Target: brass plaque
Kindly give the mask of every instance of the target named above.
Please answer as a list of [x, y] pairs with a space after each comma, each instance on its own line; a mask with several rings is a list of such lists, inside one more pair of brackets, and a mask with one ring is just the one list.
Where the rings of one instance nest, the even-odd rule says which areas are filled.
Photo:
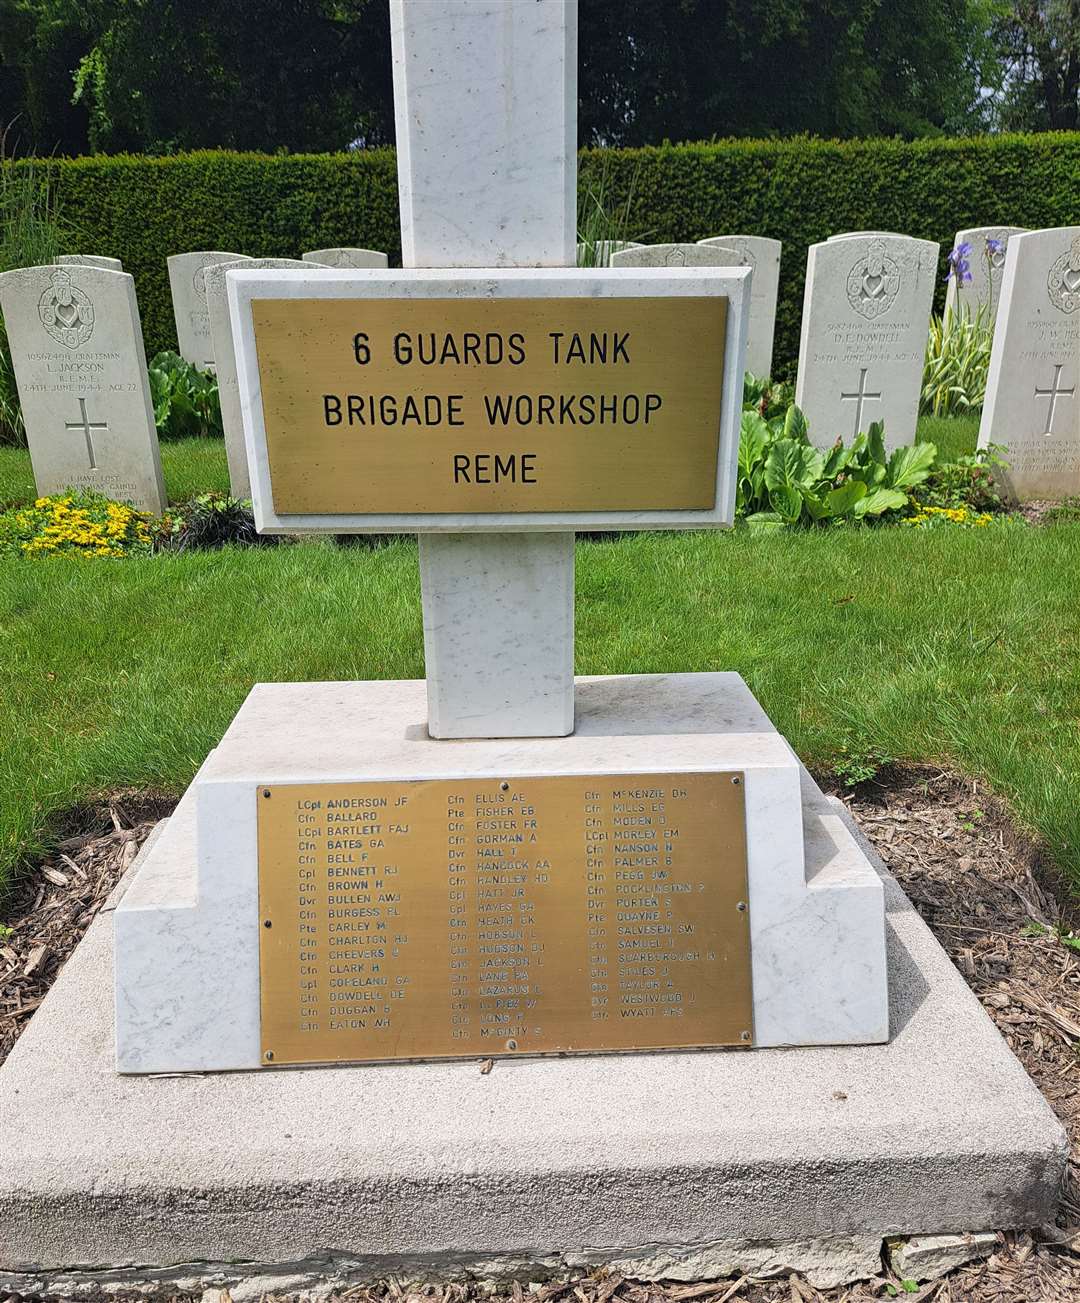
[[254, 300], [252, 306], [274, 510], [280, 514], [387, 514], [712, 509], [715, 505], [727, 299], [718, 296], [662, 297]]
[[753, 1043], [743, 777], [729, 773], [654, 773], [268, 786], [257, 789], [260, 907], [261, 1037], [263, 1065], [697, 1047]]

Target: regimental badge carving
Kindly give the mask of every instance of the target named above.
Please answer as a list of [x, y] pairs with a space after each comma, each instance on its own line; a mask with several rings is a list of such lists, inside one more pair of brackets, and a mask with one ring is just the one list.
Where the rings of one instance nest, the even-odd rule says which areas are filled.
[[749, 267], [756, 272], [756, 256], [744, 241], [732, 241], [731, 247], [740, 255], [741, 265]]
[[995, 282], [1000, 279], [1004, 267], [1009, 234], [1006, 230], [994, 230], [986, 233], [984, 240], [984, 249], [990, 275]]
[[201, 262], [195, 271], [192, 282], [195, 293], [199, 300], [205, 305], [207, 292], [206, 281], [206, 274], [209, 268], [218, 264], [220, 260], [209, 256]]
[[684, 250], [678, 246], [674, 246], [665, 254], [664, 263], [665, 266], [686, 266], [686, 254]]
[[896, 262], [887, 254], [885, 243], [876, 239], [870, 246], [867, 256], [853, 266], [847, 279], [847, 293], [850, 304], [857, 313], [868, 320], [873, 320], [884, 315], [889, 311], [899, 292], [901, 284], [900, 270]]
[[72, 282], [71, 273], [63, 268], [53, 274], [50, 284], [40, 297], [38, 309], [41, 322], [47, 333], [56, 341], [71, 349], [77, 348], [89, 339], [93, 330], [95, 319], [94, 307], [89, 297]]
[[1047, 287], [1051, 304], [1064, 313], [1070, 314], [1080, 308], [1080, 236], [1072, 242], [1069, 250], [1059, 256], [1051, 266], [1048, 276]]

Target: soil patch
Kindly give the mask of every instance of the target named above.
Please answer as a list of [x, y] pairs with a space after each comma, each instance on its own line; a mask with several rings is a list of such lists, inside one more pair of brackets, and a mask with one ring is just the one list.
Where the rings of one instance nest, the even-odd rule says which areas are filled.
[[[766, 1282], [731, 1280], [693, 1284], [648, 1284], [601, 1274], [576, 1277], [536, 1287], [517, 1283], [495, 1295], [481, 1285], [436, 1284], [408, 1293], [395, 1285], [349, 1290], [338, 1297], [351, 1303], [465, 1303], [493, 1297], [515, 1303], [860, 1303], [896, 1297], [927, 1303], [1044, 1303], [1080, 1300], [1080, 945], [1077, 907], [1041, 849], [1011, 821], [1003, 804], [979, 783], [934, 770], [897, 770], [841, 796], [1067, 1128], [1073, 1148], [1069, 1174], [1055, 1225], [1001, 1237], [995, 1254], [908, 1294], [886, 1265], [874, 1280], [835, 1290], [817, 1291], [797, 1276]], [[122, 792], [81, 813], [82, 823], [43, 864], [21, 881], [0, 914], [11, 930], [0, 937], [0, 1062], [153, 826], [176, 803], [166, 798]]]

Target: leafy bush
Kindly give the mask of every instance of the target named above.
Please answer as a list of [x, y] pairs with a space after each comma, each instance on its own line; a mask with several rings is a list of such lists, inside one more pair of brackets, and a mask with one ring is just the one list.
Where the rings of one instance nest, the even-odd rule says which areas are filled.
[[148, 514], [90, 491], [71, 491], [64, 494], [38, 498], [33, 505], [0, 513], [0, 553], [37, 557], [60, 555], [86, 557], [122, 557], [150, 553], [154, 544], [155, 520]]
[[920, 507], [946, 510], [963, 508], [978, 513], [997, 514], [1008, 510], [1009, 506], [1002, 494], [1000, 477], [996, 473], [1008, 467], [1000, 455], [1002, 449], [992, 446], [961, 457], [950, 463], [934, 467], [924, 482], [914, 488], [911, 495], [914, 504]]
[[985, 397], [994, 327], [985, 304], [981, 304], [973, 315], [963, 305], [959, 311], [931, 319], [924, 368], [921, 407], [923, 413], [938, 416], [952, 416], [982, 407]]
[[823, 524], [841, 520], [861, 521], [908, 508], [910, 490], [925, 481], [936, 456], [936, 445], [926, 443], [898, 448], [889, 455], [885, 451], [882, 423], [875, 423], [846, 449], [840, 440], [826, 453], [810, 444], [805, 416], [792, 404], [783, 416], [768, 421], [752, 409], [742, 413], [738, 467], [736, 514], [753, 528], [777, 528], [787, 525]]
[[794, 386], [767, 378], [756, 377], [747, 371], [744, 378], [743, 401], [743, 408], [756, 410], [765, 420], [772, 420], [784, 416], [787, 410], [794, 403]]
[[216, 549], [228, 545], [267, 546], [278, 542], [277, 536], [257, 534], [250, 502], [212, 492], [199, 495], [172, 509], [163, 522], [159, 543], [165, 549], [179, 551]]
[[[1071, 224], [1075, 215], [1075, 178], [1080, 169], [1080, 132], [954, 139], [825, 141], [815, 139], [737, 140], [619, 150], [585, 150], [580, 156], [579, 191], [602, 188], [607, 211], [625, 213], [625, 229], [653, 242], [687, 241], [741, 230], [783, 240], [774, 373], [790, 379], [798, 351], [807, 247], [838, 231], [865, 229], [897, 230], [943, 244], [937, 310], [943, 309], [945, 259], [958, 229], [982, 224], [992, 217], [1032, 229]], [[50, 161], [57, 195], [83, 249], [121, 256], [136, 280], [148, 354], [177, 346], [164, 256], [190, 249], [225, 249], [258, 256], [297, 256], [301, 250], [345, 244], [384, 249], [395, 263], [401, 253], [394, 151], [381, 149], [334, 155], [268, 155], [205, 151], [159, 157], [102, 155]]]
[[[0, 132], [0, 273], [26, 266], [52, 262], [64, 249], [65, 233], [55, 199], [47, 183], [42, 164], [32, 158], [15, 167], [5, 164], [6, 132]], [[0, 316], [0, 444], [26, 445], [26, 438], [13, 368], [2, 318]]]
[[223, 436], [223, 431], [217, 380], [213, 373], [201, 371], [175, 352], [161, 351], [149, 363], [149, 381], [157, 430], [160, 439], [176, 439], [197, 436]]

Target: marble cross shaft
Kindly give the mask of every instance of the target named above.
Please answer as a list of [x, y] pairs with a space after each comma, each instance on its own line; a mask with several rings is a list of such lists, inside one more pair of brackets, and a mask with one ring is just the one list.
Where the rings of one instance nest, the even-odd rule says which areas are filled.
[[[576, 259], [577, 3], [571, 0], [390, 0], [403, 265], [415, 268], [573, 266]], [[565, 533], [423, 533], [419, 539], [428, 701], [428, 728], [434, 738], [561, 736], [573, 731], [574, 535]]]

